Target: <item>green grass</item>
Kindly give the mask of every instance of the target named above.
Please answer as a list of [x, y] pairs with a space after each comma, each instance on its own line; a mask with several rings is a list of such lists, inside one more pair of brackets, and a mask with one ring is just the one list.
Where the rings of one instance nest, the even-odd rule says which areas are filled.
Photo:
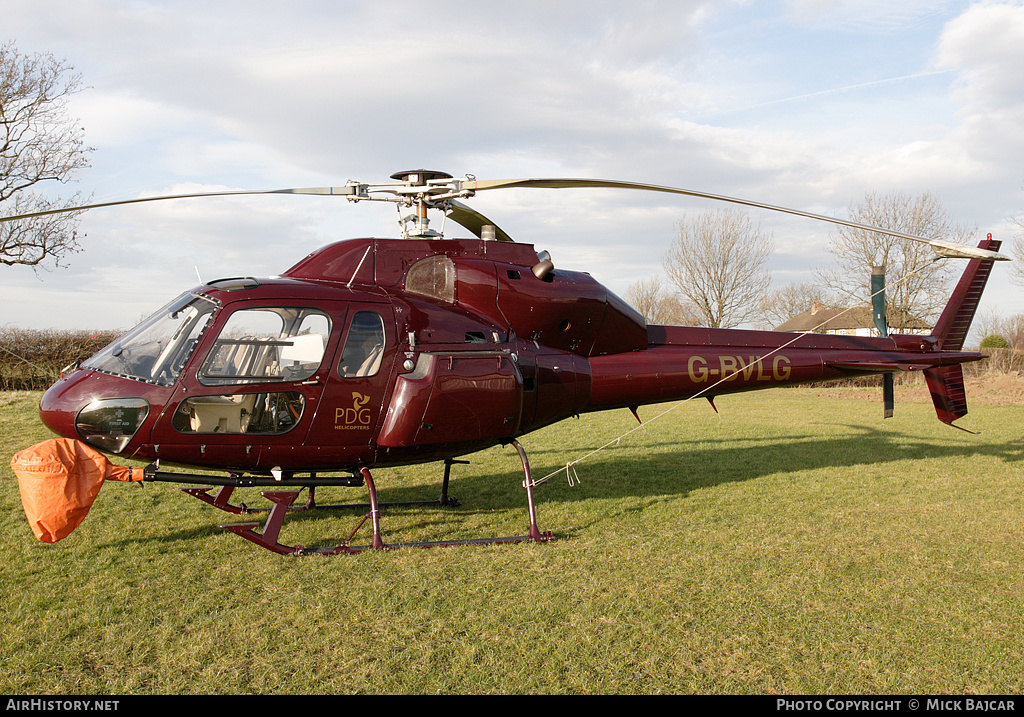
[[[1024, 686], [1024, 498], [1020, 472], [1024, 446], [1024, 407], [974, 407], [962, 423], [983, 432], [977, 437], [941, 425], [929, 404], [898, 404], [896, 417], [883, 422], [878, 401], [817, 399], [809, 388], [718, 398], [719, 417], [703, 401], [686, 405], [579, 464], [579, 485], [570, 486], [563, 472], [537, 489], [540, 528], [557, 534], [555, 543], [400, 550], [331, 557], [278, 557], [216, 527], [241, 519], [203, 505], [167, 484], [106, 484], [84, 525], [56, 546], [36, 542], [26, 522], [8, 459], [15, 451], [49, 437], [33, 411], [38, 393], [0, 393], [1, 472], [0, 554], [0, 692], [17, 694], [294, 693], [1019, 693]], [[384, 538], [391, 542], [514, 534], [526, 530], [525, 496], [515, 450], [496, 448], [471, 457], [472, 465], [454, 467], [451, 491], [463, 507], [393, 509], [384, 515]], [[542, 477], [637, 425], [626, 410], [569, 420], [522, 439], [537, 477]], [[316, 511], [289, 517], [281, 542], [331, 546], [347, 538], [360, 516]], [[435, 464], [375, 473], [382, 501], [437, 497], [442, 466]], [[319, 502], [365, 501], [365, 490], [337, 488], [318, 492]]]

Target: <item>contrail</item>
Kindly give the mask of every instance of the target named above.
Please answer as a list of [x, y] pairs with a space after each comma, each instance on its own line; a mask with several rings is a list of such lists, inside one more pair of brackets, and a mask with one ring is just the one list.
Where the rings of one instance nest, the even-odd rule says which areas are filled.
[[861, 90], [869, 88], [895, 84], [901, 82], [952, 73], [954, 70], [942, 70], [940, 71], [926, 72], [878, 80], [808, 93], [764, 102], [732, 110], [731, 112], [743, 111], [795, 101]]

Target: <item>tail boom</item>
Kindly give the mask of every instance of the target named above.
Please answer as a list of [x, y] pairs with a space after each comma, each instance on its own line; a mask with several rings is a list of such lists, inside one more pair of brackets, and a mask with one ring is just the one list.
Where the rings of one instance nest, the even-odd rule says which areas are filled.
[[708, 397], [794, 384], [835, 380], [895, 371], [929, 370], [982, 359], [981, 353], [938, 351], [926, 337], [896, 336], [884, 338], [698, 328], [651, 326], [650, 331], [651, 343], [647, 350], [591, 357], [591, 394], [587, 410], [601, 410], [687, 399], [696, 396]]
[[[593, 411], [725, 394], [795, 384], [915, 370], [923, 371], [940, 421], [949, 424], [967, 414], [962, 364], [986, 358], [981, 352], [962, 351], [993, 264], [993, 259], [972, 259], [957, 285], [931, 336], [897, 335], [873, 337], [662, 326], [648, 326], [649, 344], [646, 350], [590, 357], [592, 380], [590, 400], [585, 410]], [[977, 248], [997, 252], [1001, 243], [988, 237]]]

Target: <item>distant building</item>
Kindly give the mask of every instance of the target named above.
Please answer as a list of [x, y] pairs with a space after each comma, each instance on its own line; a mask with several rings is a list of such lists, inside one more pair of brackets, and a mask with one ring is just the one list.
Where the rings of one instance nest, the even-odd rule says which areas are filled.
[[[810, 309], [790, 319], [776, 328], [775, 331], [798, 332], [810, 332], [859, 336], [878, 336], [879, 333], [874, 323], [871, 307], [837, 308], [827, 308], [815, 301]], [[925, 322], [914, 317], [908, 317], [904, 322], [888, 317], [888, 329], [890, 333], [909, 334], [929, 334], [932, 327]]]

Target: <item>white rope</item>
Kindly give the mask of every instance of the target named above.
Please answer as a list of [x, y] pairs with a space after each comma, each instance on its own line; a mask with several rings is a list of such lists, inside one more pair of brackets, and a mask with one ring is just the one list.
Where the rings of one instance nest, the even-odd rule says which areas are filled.
[[0, 350], [39, 370], [48, 375], [54, 377], [59, 375], [52, 370], [38, 365], [0, 345]]
[[[568, 462], [564, 468], [560, 468], [533, 482], [533, 485], [539, 485], [546, 482], [551, 478], [565, 470], [570, 486], [581, 484], [575, 466], [584, 460], [619, 442], [642, 428], [646, 431], [646, 425], [655, 421], [676, 410], [690, 401], [701, 396], [721, 384], [737, 376], [744, 370], [757, 365], [766, 359], [790, 346], [809, 333], [813, 333], [827, 324], [853, 310], [858, 307], [850, 307], [827, 319], [807, 332], [796, 334], [794, 338], [748, 364], [723, 377], [715, 383], [682, 400], [645, 422], [573, 461]], [[894, 284], [898, 285], [908, 280], [926, 267], [922, 267], [907, 274]], [[877, 295], [886, 291], [884, 287], [868, 297], [870, 301]], [[937, 257], [933, 261], [937, 261], [943, 257]], [[572, 476], [568, 475], [571, 468]]]

